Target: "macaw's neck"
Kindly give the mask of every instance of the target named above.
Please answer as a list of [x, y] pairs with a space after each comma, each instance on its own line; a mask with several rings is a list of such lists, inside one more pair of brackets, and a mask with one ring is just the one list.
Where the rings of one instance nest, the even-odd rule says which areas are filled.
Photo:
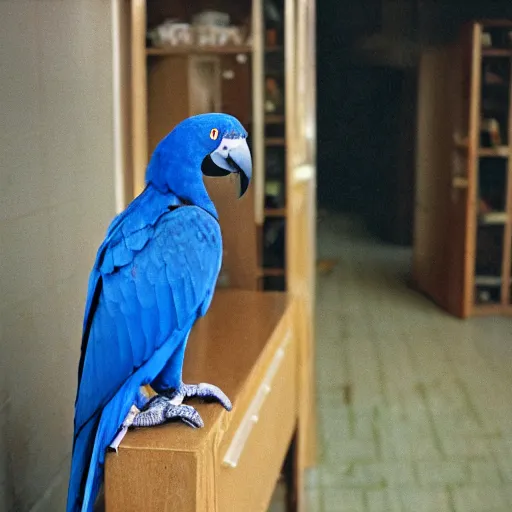
[[146, 173], [146, 181], [164, 193], [168, 192], [172, 192], [181, 200], [199, 207], [203, 209], [218, 219], [218, 215], [215, 207], [207, 192], [203, 179], [201, 167], [203, 159], [200, 156], [200, 152], [195, 152], [191, 149], [174, 152], [167, 151], [161, 147], [157, 147], [148, 165]]

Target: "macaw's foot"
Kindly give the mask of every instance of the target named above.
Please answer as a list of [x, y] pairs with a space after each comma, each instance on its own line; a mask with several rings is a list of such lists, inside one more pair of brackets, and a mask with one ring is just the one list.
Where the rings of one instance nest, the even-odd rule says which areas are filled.
[[200, 428], [204, 426], [203, 421], [198, 412], [192, 407], [182, 403], [185, 398], [197, 397], [206, 401], [218, 401], [228, 412], [233, 408], [229, 399], [219, 387], [209, 384], [202, 383], [195, 385], [188, 385], [182, 384], [179, 388], [165, 391], [149, 400], [143, 393], [139, 393], [136, 401], [122, 425], [120, 430], [109, 448], [116, 452], [129, 427], [147, 427], [159, 425], [172, 420], [180, 420], [195, 428]]
[[221, 389], [214, 385], [203, 383], [198, 384], [190, 384], [192, 385], [183, 384], [177, 389], [170, 390], [162, 393], [175, 403], [181, 403], [186, 398], [196, 397], [209, 402], [215, 401], [220, 403], [226, 410], [231, 411], [232, 407], [231, 401], [229, 399]]
[[198, 412], [193, 407], [186, 405], [173, 403], [171, 399], [165, 396], [157, 395], [150, 400], [141, 411], [133, 419], [130, 426], [135, 427], [147, 427], [159, 425], [169, 421], [179, 419], [195, 428], [202, 428], [204, 424]]
[[120, 444], [129, 429], [135, 427], [149, 427], [159, 425], [174, 420], [180, 420], [195, 428], [200, 428], [204, 426], [203, 421], [199, 414], [193, 407], [181, 404], [182, 400], [172, 400], [165, 396], [157, 395], [149, 399], [141, 393], [125, 419], [118, 433], [110, 445], [109, 449], [117, 452]]

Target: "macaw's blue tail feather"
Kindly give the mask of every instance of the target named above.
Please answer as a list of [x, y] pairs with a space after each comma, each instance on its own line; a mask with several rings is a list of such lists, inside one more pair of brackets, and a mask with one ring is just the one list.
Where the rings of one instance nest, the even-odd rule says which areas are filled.
[[82, 428], [74, 443], [68, 493], [67, 508], [67, 512], [78, 512], [81, 508], [81, 502], [83, 483], [82, 484], [83, 475], [87, 473], [87, 468], [90, 463], [95, 439], [100, 417], [100, 414], [97, 414]]
[[186, 323], [184, 329], [180, 330], [176, 329], [168, 340], [157, 350], [153, 356], [130, 377], [100, 412], [85, 424], [79, 432], [74, 443], [68, 497], [67, 512], [92, 512], [95, 501], [102, 483], [105, 458], [107, 449], [114, 439], [119, 429], [133, 405], [138, 403], [140, 386], [150, 384], [162, 370], [178, 348], [181, 352], [195, 320], [195, 316], [191, 316]]
[[67, 512], [92, 512], [95, 501], [101, 486], [105, 459], [107, 449], [127, 415], [132, 405], [137, 402], [138, 386], [134, 387], [124, 387], [116, 394], [99, 415], [89, 422], [80, 433], [76, 440], [72, 463], [70, 483], [68, 494]]

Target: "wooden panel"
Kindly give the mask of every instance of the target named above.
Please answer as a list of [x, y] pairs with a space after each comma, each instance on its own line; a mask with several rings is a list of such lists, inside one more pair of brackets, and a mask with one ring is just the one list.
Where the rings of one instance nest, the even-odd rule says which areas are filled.
[[452, 191], [453, 197], [459, 201], [452, 201], [452, 217], [450, 234], [452, 247], [452, 258], [457, 257], [458, 261], [451, 260], [453, 264], [449, 267], [453, 274], [460, 268], [461, 281], [456, 280], [456, 274], [452, 276], [448, 290], [448, 311], [458, 316], [465, 317], [469, 316], [473, 310], [474, 298], [474, 281], [476, 245], [478, 153], [480, 142], [480, 128], [481, 48], [481, 24], [471, 24], [464, 29], [460, 40], [458, 60], [462, 68], [462, 82], [457, 91], [461, 104], [460, 108], [468, 110], [468, 131], [467, 176], [468, 186], [466, 191], [460, 189]]
[[[165, 450], [124, 450], [121, 457], [109, 453], [106, 460], [105, 485], [105, 509], [109, 512], [129, 512], [174, 510], [182, 512], [197, 512], [198, 508], [198, 501], [201, 497], [197, 495], [196, 487], [198, 468], [198, 459], [194, 453]], [[200, 510], [213, 510], [211, 499], [208, 506], [204, 503]]]
[[[224, 249], [223, 260], [223, 273], [229, 287], [255, 290], [257, 286], [257, 234], [254, 219], [254, 191], [252, 185], [242, 199], [238, 198], [238, 177], [231, 176], [224, 178], [205, 178], [205, 184], [218, 212], [222, 232]], [[234, 56], [188, 56], [189, 68], [189, 108], [187, 116], [212, 111], [227, 111], [223, 105], [231, 106], [231, 114], [239, 118], [241, 122], [248, 121], [250, 114], [250, 71], [249, 62], [239, 64]], [[229, 80], [222, 79], [222, 71], [233, 71], [234, 77]]]
[[[183, 56], [152, 57], [148, 59], [149, 150], [153, 151], [158, 142], [181, 121], [189, 116], [201, 113], [222, 110], [221, 106], [224, 101], [239, 119], [248, 123], [250, 116], [250, 61], [240, 65], [235, 56], [197, 55]], [[229, 287], [253, 290], [257, 288], [257, 234], [254, 219], [254, 189], [252, 185], [243, 198], [238, 200], [236, 176], [226, 178], [204, 178], [207, 189], [217, 209], [223, 235], [224, 251], [223, 264]], [[234, 80], [222, 80], [222, 62], [227, 72], [236, 66]]]
[[248, 129], [252, 115], [251, 108], [252, 104], [251, 69], [251, 55], [247, 53], [239, 53], [235, 55], [225, 55], [221, 57], [221, 105], [220, 110], [225, 113], [235, 116]]
[[[212, 55], [208, 56], [202, 56], [194, 55], [187, 58], [188, 66], [188, 116], [212, 112], [219, 112], [221, 104], [221, 61], [220, 57]], [[179, 77], [175, 79], [179, 80]]]
[[[445, 129], [446, 119], [441, 113], [443, 108], [443, 92], [446, 88], [446, 83], [439, 83], [443, 77], [444, 69], [442, 65], [442, 59], [443, 55], [441, 49], [431, 49], [424, 52], [420, 61], [418, 103], [417, 176], [416, 180], [415, 221], [414, 231], [415, 235], [413, 265], [413, 274], [415, 282], [419, 289], [431, 296], [439, 303], [443, 303], [443, 295], [436, 286], [440, 279], [436, 276], [436, 261], [438, 257], [440, 231], [435, 215], [435, 211], [442, 211], [441, 198], [438, 193], [440, 174], [450, 175], [450, 172], [446, 147], [439, 147], [437, 143], [439, 139], [445, 139], [449, 132]], [[438, 76], [440, 81], [435, 82]]]
[[167, 57], [165, 58], [148, 59], [148, 94], [147, 98], [148, 112], [148, 141], [149, 155], [153, 152], [157, 144], [180, 122], [189, 116], [188, 69], [188, 57]]
[[[220, 465], [218, 472], [219, 487], [218, 492], [218, 511], [245, 511], [264, 512], [268, 510], [268, 506], [284, 460], [296, 423], [297, 412], [296, 391], [296, 371], [295, 342], [291, 339], [289, 345], [284, 348], [284, 357], [270, 386], [270, 390], [258, 414], [259, 418], [249, 433], [245, 442], [236, 467], [232, 468]], [[222, 465], [222, 460], [236, 432], [228, 432], [220, 446], [218, 460]]]
[[[251, 134], [252, 139], [254, 202], [254, 216], [256, 224], [260, 229], [264, 221], [265, 157], [264, 133], [265, 129], [264, 118], [264, 25], [262, 0], [252, 0], [252, 16], [251, 25], [253, 52], [252, 55], [252, 108], [251, 112], [252, 118]], [[260, 235], [257, 239], [261, 242], [262, 238]], [[262, 253], [259, 249], [258, 255]]]
[[225, 271], [228, 277], [228, 287], [253, 290], [257, 288], [258, 263], [257, 258], [257, 231], [254, 219], [254, 189], [250, 186], [243, 198], [238, 199], [237, 176], [233, 175], [225, 178], [205, 178], [205, 182], [208, 192], [214, 203], [218, 212], [222, 232], [224, 249], [223, 260], [223, 272]]
[[115, 100], [117, 104], [115, 111], [115, 125], [114, 129], [116, 141], [116, 179], [117, 183], [116, 198], [116, 208], [118, 212], [124, 209], [134, 196], [133, 155], [132, 144], [132, 61], [131, 44], [132, 38], [131, 3], [125, 0], [118, 0], [114, 5], [113, 19], [114, 51], [114, 65], [116, 69], [114, 75]]
[[[447, 310], [455, 307], [460, 310], [462, 304], [461, 279], [461, 270], [463, 266], [463, 253], [456, 251], [452, 243], [447, 243], [451, 236], [460, 236], [460, 232], [450, 233], [451, 229], [462, 230], [462, 237], [465, 232], [465, 227], [459, 225], [451, 227], [452, 201], [458, 204], [461, 200], [464, 210], [466, 190], [457, 191], [456, 197], [452, 196], [452, 177], [454, 152], [453, 110], [460, 92], [456, 90], [452, 72], [454, 64], [453, 48], [443, 47], [426, 50], [421, 57], [418, 99], [418, 127], [416, 187], [413, 270], [414, 281], [420, 290], [426, 293]], [[450, 291], [447, 285], [450, 281], [457, 284], [458, 306], [450, 303], [448, 295]]]
[[[502, 282], [502, 302], [503, 306], [512, 312], [511, 282], [512, 266], [512, 160], [509, 149], [509, 156], [507, 168], [507, 182], [506, 203], [505, 207], [507, 212], [507, 220], [505, 224], [504, 235]], [[509, 100], [508, 127], [508, 147], [512, 149], [512, 76], [508, 88]], [[510, 65], [512, 68], [512, 60]]]
[[[297, 468], [300, 488], [300, 474], [305, 466], [313, 465], [316, 457], [316, 425], [314, 363], [314, 316], [316, 241], [316, 187], [315, 112], [314, 105], [316, 98], [314, 86], [315, 81], [311, 74], [314, 70], [314, 5], [304, 0], [287, 0], [285, 4], [286, 15], [285, 32], [285, 97], [286, 127], [287, 211], [286, 272], [287, 288], [296, 300], [296, 312], [299, 329], [298, 375], [300, 403], [299, 418], [300, 425], [298, 441], [299, 456]], [[307, 169], [307, 173], [300, 172]]]
[[147, 133], [147, 94], [145, 45], [146, 33], [146, 0], [132, 0], [131, 7], [131, 57], [132, 73], [131, 77], [132, 91], [131, 117], [132, 127], [133, 177], [133, 195], [137, 196], [145, 187], [145, 172], [148, 160]]

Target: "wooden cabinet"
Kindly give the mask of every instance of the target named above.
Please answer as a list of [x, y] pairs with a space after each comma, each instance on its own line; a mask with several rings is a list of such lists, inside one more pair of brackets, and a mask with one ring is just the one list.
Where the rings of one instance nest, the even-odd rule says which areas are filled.
[[415, 285], [452, 314], [463, 318], [475, 315], [511, 313], [512, 179], [511, 168], [512, 23], [504, 21], [481, 21], [465, 26], [457, 41], [449, 45], [425, 50], [421, 58], [419, 84], [416, 211], [413, 272]]
[[233, 411], [227, 412], [218, 404], [194, 404], [204, 420], [204, 429], [193, 429], [181, 423], [173, 423], [158, 427], [130, 431], [121, 444], [118, 453], [107, 454], [105, 484], [106, 511], [111, 512], [159, 512], [165, 510], [184, 512], [265, 512], [268, 508], [281, 467], [294, 433], [302, 427], [298, 424], [297, 354], [298, 344], [295, 332], [293, 304], [285, 294], [228, 290], [219, 292], [215, 297], [208, 315], [199, 321], [191, 333], [184, 365], [184, 379], [188, 382], [206, 381], [217, 384], [232, 399]]
[[[298, 445], [301, 459], [313, 465], [316, 445], [314, 394], [314, 317], [316, 194], [316, 137], [315, 0], [274, 0], [280, 20], [270, 23], [264, 15], [263, 0], [244, 0], [236, 3], [225, 0], [170, 1], [164, 0], [129, 0], [123, 18], [128, 25], [123, 32], [125, 39], [123, 47], [129, 47], [124, 74], [129, 101], [125, 106], [126, 140], [124, 145], [130, 156], [126, 174], [128, 202], [143, 189], [145, 169], [150, 155], [159, 140], [184, 118], [201, 112], [222, 111], [236, 116], [248, 129], [253, 162], [253, 182], [247, 194], [239, 201], [227, 180], [207, 179], [207, 187], [219, 213], [224, 245], [223, 267], [218, 285], [248, 290], [286, 290], [294, 297], [297, 320], [297, 365], [301, 430]], [[148, 46], [147, 32], [170, 17], [188, 21], [205, 8], [229, 13], [233, 24], [247, 27], [251, 36], [240, 45], [160, 47]], [[265, 266], [265, 230], [274, 221], [283, 224], [273, 263]], [[265, 88], [268, 77], [274, 77], [279, 85], [276, 109], [265, 107]], [[277, 174], [282, 188], [281, 203], [269, 206], [265, 196]], [[281, 161], [272, 167], [272, 152], [275, 148], [281, 155]]]

